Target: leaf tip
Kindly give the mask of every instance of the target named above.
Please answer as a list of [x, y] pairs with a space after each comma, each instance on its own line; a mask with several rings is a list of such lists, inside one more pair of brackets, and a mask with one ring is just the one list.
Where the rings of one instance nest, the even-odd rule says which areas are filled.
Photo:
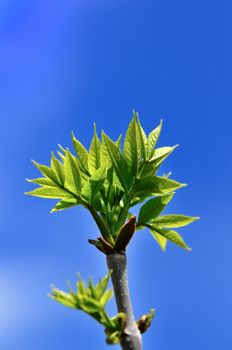
[[188, 186], [187, 185], [187, 183], [181, 183], [180, 186], [180, 188]]

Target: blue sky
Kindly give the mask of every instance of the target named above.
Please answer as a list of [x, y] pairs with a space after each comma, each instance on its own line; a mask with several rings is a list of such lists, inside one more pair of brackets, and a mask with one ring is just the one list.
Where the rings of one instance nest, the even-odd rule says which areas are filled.
[[[138, 110], [144, 128], [148, 132], [164, 118], [164, 125], [159, 146], [181, 144], [162, 168], [163, 173], [172, 171], [174, 179], [189, 183], [188, 187], [179, 190], [166, 212], [200, 216], [202, 220], [180, 231], [194, 251], [190, 253], [169, 244], [166, 253], [162, 253], [146, 230], [138, 232], [128, 251], [130, 285], [136, 318], [156, 306], [157, 315], [152, 327], [144, 337], [144, 349], [230, 349], [232, 345], [232, 314], [231, 247], [232, 241], [229, 219], [231, 212], [231, 163], [229, 155], [231, 148], [231, 105], [232, 7], [229, 1], [180, 0], [130, 1], [19, 0], [4, 0], [0, 6], [0, 145], [1, 149], [0, 254], [0, 347], [5, 350], [70, 349], [106, 349], [102, 328], [87, 316], [56, 304], [47, 297], [51, 283], [65, 289], [66, 280], [75, 281], [75, 272], [80, 271], [85, 279], [94, 275], [95, 280], [107, 273], [104, 258], [87, 243], [87, 239], [96, 237], [98, 233], [93, 221], [82, 208], [74, 208], [62, 213], [48, 214], [54, 202], [22, 195], [32, 187], [24, 180], [39, 175], [29, 160], [33, 159], [48, 164], [51, 150], [56, 150], [58, 142], [65, 146], [71, 146], [71, 130], [87, 147], [90, 142], [95, 120], [99, 131], [103, 128], [113, 139], [126, 130], [133, 109]], [[109, 311], [115, 313], [113, 302]]]

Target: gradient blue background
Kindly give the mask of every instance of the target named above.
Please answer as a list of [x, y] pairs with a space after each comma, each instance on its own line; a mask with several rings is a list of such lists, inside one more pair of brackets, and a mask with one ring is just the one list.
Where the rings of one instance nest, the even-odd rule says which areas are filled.
[[[144, 128], [148, 132], [164, 118], [164, 126], [159, 146], [181, 144], [162, 168], [162, 172], [173, 171], [173, 178], [188, 183], [188, 187], [178, 191], [167, 211], [202, 216], [200, 221], [180, 231], [193, 250], [191, 254], [169, 243], [166, 254], [162, 252], [147, 231], [139, 232], [128, 250], [130, 285], [137, 318], [152, 307], [157, 307], [157, 315], [152, 327], [144, 337], [144, 350], [232, 349], [232, 301], [231, 256], [232, 234], [229, 224], [231, 213], [231, 111], [232, 5], [230, 1], [178, 0], [133, 1], [21, 0], [5, 0], [0, 3], [0, 146], [1, 152], [0, 195], [0, 350], [106, 349], [102, 329], [90, 317], [52, 302], [47, 296], [51, 282], [62, 288], [66, 288], [66, 280], [75, 281], [75, 272], [80, 271], [84, 278], [104, 276], [106, 270], [104, 257], [87, 244], [87, 239], [96, 237], [98, 233], [93, 221], [82, 208], [74, 208], [62, 213], [49, 214], [53, 201], [23, 196], [24, 192], [33, 187], [23, 179], [35, 177], [39, 174], [30, 162], [32, 158], [42, 163], [48, 163], [51, 150], [56, 150], [58, 143], [71, 147], [70, 136], [72, 129], [87, 147], [90, 143], [94, 121], [113, 138], [126, 130], [133, 108], [139, 112]], [[116, 310], [112, 301], [110, 313]]]

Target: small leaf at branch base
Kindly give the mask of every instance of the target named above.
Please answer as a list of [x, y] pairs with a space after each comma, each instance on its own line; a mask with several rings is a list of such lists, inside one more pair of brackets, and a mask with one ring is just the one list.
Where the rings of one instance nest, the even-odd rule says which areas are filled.
[[145, 333], [150, 326], [154, 317], [155, 313], [155, 309], [151, 309], [149, 313], [145, 315], [144, 315], [136, 322], [139, 330], [141, 334]]

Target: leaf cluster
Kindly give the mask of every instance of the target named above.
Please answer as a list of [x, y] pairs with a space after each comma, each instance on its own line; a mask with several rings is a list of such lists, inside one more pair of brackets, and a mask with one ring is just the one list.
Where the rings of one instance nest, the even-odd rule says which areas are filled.
[[146, 135], [142, 127], [137, 113], [133, 111], [133, 116], [127, 130], [123, 144], [120, 136], [115, 142], [102, 131], [101, 142], [97, 134], [96, 125], [94, 125], [94, 135], [89, 150], [72, 134], [72, 138], [75, 154], [61, 146], [57, 157], [52, 153], [50, 166], [43, 165], [33, 162], [44, 176], [30, 181], [40, 186], [26, 194], [46, 198], [56, 198], [60, 199], [51, 212], [59, 211], [82, 204], [90, 213], [94, 219], [101, 233], [101, 240], [94, 242], [98, 249], [105, 252], [103, 241], [114, 250], [123, 235], [131, 236], [123, 241], [128, 243], [132, 235], [129, 231], [124, 229], [126, 220], [131, 216], [130, 209], [134, 206], [148, 200], [141, 208], [135, 230], [147, 227], [161, 248], [165, 249], [168, 240], [184, 248], [189, 249], [179, 234], [171, 228], [183, 226], [198, 218], [180, 215], [159, 216], [173, 196], [174, 191], [186, 185], [164, 176], [158, 176], [157, 173], [162, 163], [173, 151], [178, 146], [156, 148], [162, 126], [162, 120], [156, 128]]
[[120, 313], [113, 317], [109, 317], [105, 309], [106, 305], [111, 298], [113, 294], [112, 289], [107, 289], [107, 287], [111, 273], [111, 270], [107, 275], [95, 285], [91, 278], [87, 285], [83, 280], [79, 274], [78, 279], [76, 286], [77, 290], [74, 292], [70, 286], [69, 292], [65, 292], [56, 288], [57, 287], [52, 287], [51, 298], [62, 304], [71, 308], [81, 310], [88, 314], [96, 320], [105, 327], [106, 339], [107, 344], [115, 344], [119, 343], [122, 334], [125, 326], [125, 317], [124, 313]]

